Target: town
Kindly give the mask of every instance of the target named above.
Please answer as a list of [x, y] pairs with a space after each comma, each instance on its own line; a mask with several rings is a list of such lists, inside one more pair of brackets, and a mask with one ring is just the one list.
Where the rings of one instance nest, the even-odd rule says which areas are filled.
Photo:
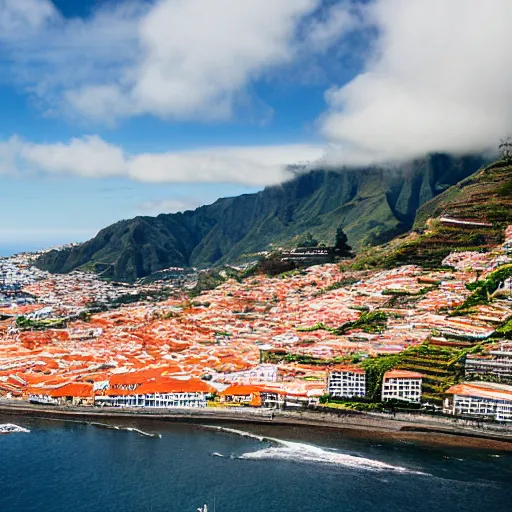
[[[106, 281], [92, 273], [49, 274], [32, 266], [34, 254], [22, 254], [3, 259], [0, 292], [0, 398], [4, 401], [55, 406], [118, 408], [169, 408], [242, 407], [297, 410], [312, 407], [364, 410], [404, 410], [498, 422], [512, 422], [512, 293], [512, 226], [508, 227], [505, 242], [490, 252], [452, 252], [438, 270], [409, 265], [387, 270], [347, 270], [335, 263], [315, 265], [272, 277], [255, 273], [241, 280], [230, 279], [191, 298], [190, 288], [197, 276], [186, 276], [180, 285], [156, 282], [131, 284]], [[488, 282], [497, 283], [483, 301], [473, 300]]]

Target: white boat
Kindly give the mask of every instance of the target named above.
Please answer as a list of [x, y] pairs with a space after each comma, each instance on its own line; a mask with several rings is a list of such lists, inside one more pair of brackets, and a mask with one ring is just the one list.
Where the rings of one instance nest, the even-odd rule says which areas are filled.
[[197, 510], [197, 512], [208, 512], [208, 508], [206, 503], [202, 508], [200, 506]]

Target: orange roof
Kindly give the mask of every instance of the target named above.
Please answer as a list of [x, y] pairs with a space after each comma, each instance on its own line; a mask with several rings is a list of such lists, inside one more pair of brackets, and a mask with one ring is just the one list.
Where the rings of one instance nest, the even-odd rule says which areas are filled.
[[384, 379], [399, 378], [420, 379], [424, 376], [420, 373], [403, 370], [393, 370], [386, 372], [384, 375]]
[[491, 384], [487, 386], [483, 383], [474, 384], [470, 383], [461, 383], [451, 387], [445, 392], [448, 394], [494, 399], [498, 399], [512, 401], [512, 386], [494, 386]]
[[56, 398], [69, 396], [76, 397], [93, 397], [93, 385], [86, 383], [81, 383], [73, 382], [60, 387], [49, 390], [48, 394], [52, 397]]
[[220, 395], [225, 396], [246, 396], [262, 391], [262, 386], [247, 385], [243, 385], [233, 384], [220, 393]]
[[203, 380], [192, 378], [187, 380], [171, 379], [167, 378], [162, 380], [145, 382], [135, 390], [128, 390], [110, 389], [105, 392], [109, 396], [134, 395], [140, 395], [158, 393], [211, 393], [214, 389]]
[[158, 368], [149, 368], [133, 372], [129, 372], [117, 374], [113, 374], [109, 377], [109, 381], [111, 386], [122, 385], [141, 384], [150, 379], [160, 377], [165, 370], [167, 370], [167, 367], [162, 367]]

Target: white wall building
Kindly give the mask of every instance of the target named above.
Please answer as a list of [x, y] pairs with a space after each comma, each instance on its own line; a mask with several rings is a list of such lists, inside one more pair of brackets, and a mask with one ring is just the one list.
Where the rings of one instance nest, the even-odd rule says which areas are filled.
[[207, 406], [207, 397], [213, 390], [210, 386], [203, 381], [192, 378], [188, 380], [168, 379], [163, 379], [157, 382], [146, 382], [141, 385], [136, 385], [134, 389], [118, 389], [112, 388], [101, 391], [101, 394], [97, 394], [95, 398], [95, 405], [101, 405], [119, 407], [140, 407], [163, 408], [188, 407], [202, 408]]
[[443, 408], [444, 412], [451, 414], [472, 417], [478, 417], [501, 421], [512, 422], [512, 386], [485, 382], [466, 382], [451, 387], [446, 393], [451, 396], [445, 399]]
[[402, 370], [393, 370], [385, 373], [384, 375], [382, 387], [382, 401], [394, 399], [405, 401], [418, 403], [421, 401], [422, 387], [422, 381], [423, 375], [419, 373]]
[[329, 372], [328, 377], [327, 388], [328, 394], [332, 397], [344, 397], [348, 398], [357, 397], [364, 397], [366, 394], [366, 374], [363, 369], [355, 367], [340, 367]]

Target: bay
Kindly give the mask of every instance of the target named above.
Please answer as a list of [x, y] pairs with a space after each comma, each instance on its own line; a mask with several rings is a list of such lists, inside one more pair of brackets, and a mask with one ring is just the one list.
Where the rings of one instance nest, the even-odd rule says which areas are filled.
[[326, 429], [239, 425], [208, 426], [141, 421], [126, 422], [106, 426], [28, 418], [0, 417], [0, 423], [14, 423], [28, 429], [31, 433], [17, 433], [0, 436], [0, 512], [194, 512], [206, 502], [214, 512], [317, 512], [338, 511], [451, 512], [512, 511], [512, 455], [508, 452], [454, 448], [425, 447], [409, 442], [370, 439], [342, 431]]

